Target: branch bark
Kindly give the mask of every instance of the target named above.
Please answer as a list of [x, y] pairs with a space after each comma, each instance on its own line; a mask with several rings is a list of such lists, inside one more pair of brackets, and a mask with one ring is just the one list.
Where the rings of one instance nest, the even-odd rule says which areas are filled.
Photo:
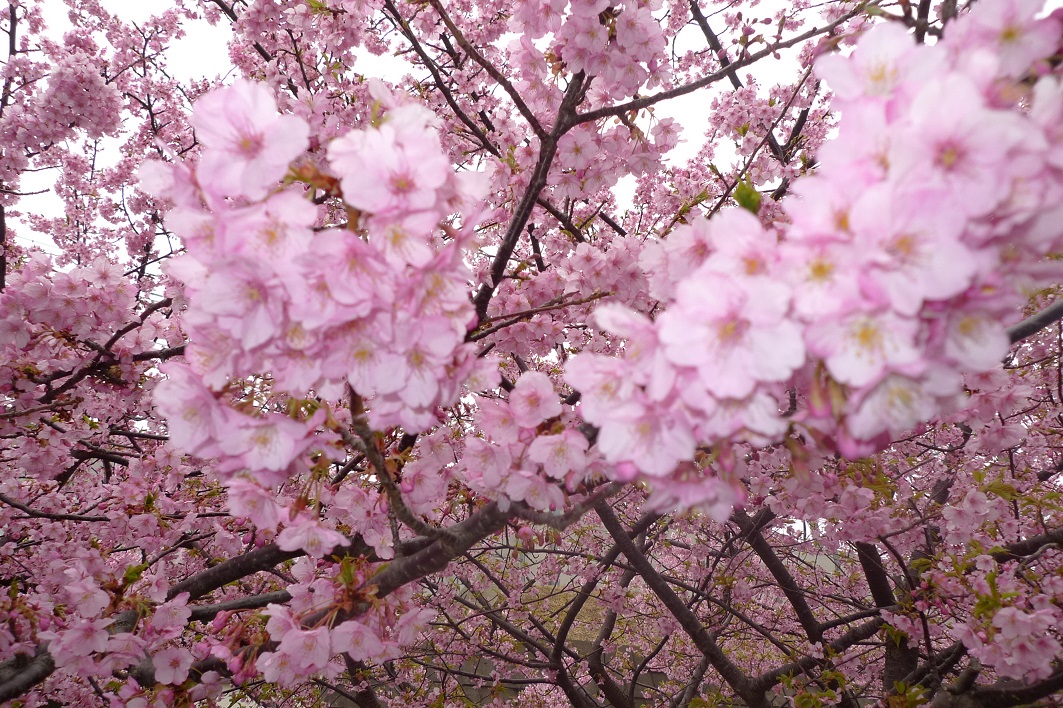
[[648, 586], [677, 621], [714, 668], [742, 700], [751, 708], [769, 708], [763, 692], [726, 655], [693, 613], [652, 566], [648, 559], [638, 550], [618, 519], [607, 504], [602, 502], [595, 507], [597, 514], [621, 551]]

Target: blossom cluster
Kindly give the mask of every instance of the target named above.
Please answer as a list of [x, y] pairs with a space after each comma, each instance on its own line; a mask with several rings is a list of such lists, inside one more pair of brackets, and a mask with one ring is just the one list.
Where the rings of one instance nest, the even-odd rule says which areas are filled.
[[[979, 6], [950, 26], [941, 42], [918, 46], [903, 27], [887, 23], [868, 30], [850, 56], [830, 55], [820, 58], [815, 69], [835, 90], [835, 104], [842, 112], [838, 136], [820, 151], [817, 173], [794, 184], [784, 220], [766, 226], [747, 210], [737, 208], [677, 229], [660, 244], [648, 246], [642, 260], [654, 295], [670, 305], [655, 321], [615, 305], [598, 308], [597, 326], [626, 340], [623, 360], [583, 353], [567, 363], [566, 380], [582, 393], [582, 417], [600, 428], [598, 447], [623, 479], [641, 474], [667, 485], [676, 481], [679, 463], [694, 459], [697, 443], [775, 442], [795, 423], [848, 456], [869, 455], [906, 430], [954, 406], [964, 390], [962, 374], [998, 367], [1009, 346], [1005, 326], [1030, 294], [1058, 279], [1059, 268], [1043, 258], [1063, 246], [1061, 134], [1063, 91], [1043, 60], [1057, 49], [1061, 24], [1055, 16], [1038, 19], [1029, 2]], [[708, 478], [702, 490], [715, 504], [721, 481]], [[804, 404], [799, 411], [786, 400], [798, 392]], [[704, 504], [694, 492], [681, 506]]]
[[663, 76], [666, 65], [663, 54], [666, 42], [661, 24], [652, 12], [663, 7], [660, 0], [613, 3], [606, 0], [569, 3], [565, 0], [542, 2], [522, 0], [511, 22], [513, 29], [532, 38], [553, 33], [553, 53], [573, 75], [582, 72], [596, 77], [605, 90], [617, 95], [632, 95], [645, 83], [659, 81]]
[[119, 116], [123, 106], [122, 94], [102, 75], [95, 59], [85, 53], [68, 53], [52, 70], [45, 89], [31, 102], [24, 104], [16, 103], [7, 110], [0, 121], [0, 139], [6, 147], [0, 159], [0, 176], [6, 182], [16, 180], [18, 174], [29, 164], [25, 152], [36, 153], [71, 137], [75, 128], [80, 128], [91, 138], [97, 139], [113, 132], [119, 124]]
[[[325, 416], [295, 417], [244, 395], [235, 383], [269, 371], [273, 392], [301, 400], [311, 396], [337, 401], [349, 387], [369, 403], [369, 422], [380, 428], [398, 424], [415, 433], [435, 423], [437, 407], [453, 404], [462, 384], [479, 365], [464, 337], [474, 316], [463, 289], [467, 276], [462, 257], [471, 230], [447, 228], [445, 243], [436, 225], [474, 196], [475, 180], [454, 175], [434, 133], [432, 115], [421, 107], [393, 105], [378, 125], [349, 133], [328, 145], [328, 157], [338, 180], [305, 163], [289, 175], [343, 194], [348, 223], [325, 227], [313, 194], [278, 188], [291, 163], [308, 148], [308, 126], [300, 118], [278, 114], [273, 97], [263, 85], [241, 81], [206, 95], [197, 105], [192, 119], [204, 148], [195, 172], [180, 164], [151, 163], [141, 172], [145, 185], [175, 202], [167, 221], [184, 240], [187, 253], [167, 265], [167, 273], [183, 282], [188, 305], [182, 324], [188, 337], [187, 364], [170, 364], [155, 392], [156, 407], [168, 418], [171, 438], [180, 449], [200, 457], [220, 459], [219, 470], [232, 486], [244, 471], [265, 488], [285, 482], [310, 448], [323, 449], [330, 440], [313, 435]], [[319, 556], [344, 539], [303, 514], [278, 538], [283, 547], [298, 548]], [[275, 528], [281, 514], [267, 494], [240, 487], [232, 500], [262, 528]]]
[[[362, 584], [367, 579], [356, 571], [346, 584], [339, 578], [319, 578], [312, 562], [302, 558], [293, 568], [297, 582], [288, 587], [293, 599], [286, 605], [268, 605], [264, 613], [268, 618], [265, 629], [275, 644], [273, 650], [260, 653], [253, 664], [242, 665], [242, 673], [257, 670], [265, 681], [283, 686], [294, 686], [307, 677], [333, 670], [329, 665], [333, 658], [343, 654], [358, 662], [383, 662], [402, 656], [401, 648], [413, 643], [434, 615], [429, 609], [411, 607], [407, 593], [395, 593], [380, 601], [378, 605], [358, 617], [335, 623], [321, 622], [308, 626], [306, 618], [326, 616], [342, 601], [348, 586]], [[212, 652], [233, 664], [241, 665], [241, 657], [233, 657], [225, 644], [216, 643]], [[343, 670], [335, 666], [334, 672]]]
[[[1032, 700], [1058, 677], [1063, 579], [1059, 572], [1059, 337], [1028, 336], [1000, 368], [1005, 323], [1060, 291], [1060, 14], [1036, 20], [1036, 0], [980, 0], [952, 19], [938, 6], [910, 37], [872, 4], [825, 8], [826, 30], [805, 2], [765, 11], [763, 4], [674, 0], [490, 0], [469, 4], [309, 0], [177, 8], [132, 24], [89, 0], [72, 4], [62, 46], [44, 35], [42, 3], [14, 2], [0, 22], [10, 40], [0, 138], [0, 232], [0, 414], [0, 702], [159, 706], [241, 700], [241, 695], [314, 703], [329, 689], [411, 706], [506, 702], [569, 706], [588, 688], [612, 697], [652, 672], [662, 691], [694, 696], [706, 675], [777, 676], [773, 700], [886, 702], [957, 689], [957, 701], [990, 702], [1005, 678]], [[248, 82], [205, 94], [208, 82], [180, 82], [164, 69], [167, 49], [200, 16], [232, 26], [229, 58]], [[785, 42], [819, 73], [768, 89], [753, 76]], [[967, 652], [931, 686], [868, 679], [909, 661], [929, 670], [961, 641]], [[362, 52], [397, 54], [418, 67], [391, 92], [362, 74]], [[51, 175], [64, 213], [35, 212], [17, 183], [28, 170]], [[129, 184], [151, 146], [181, 148], [186, 159], [143, 168], [143, 184], [168, 205]], [[683, 620], [654, 577], [711, 602]], [[661, 117], [680, 93], [702, 101], [700, 126]], [[710, 139], [683, 167], [672, 149], [694, 127]], [[46, 259], [24, 242], [23, 226], [47, 235], [60, 255]], [[452, 165], [487, 167], [492, 190], [481, 213], [479, 177]], [[826, 55], [874, 24], [851, 57]], [[754, 703], [734, 681], [718, 685], [723, 698]], [[719, 651], [703, 652], [721, 625], [730, 628]], [[691, 506], [724, 524], [690, 514], [655, 516]], [[577, 651], [589, 629], [601, 652]], [[479, 282], [477, 329], [467, 296]], [[719, 211], [737, 185], [740, 209]], [[886, 14], [913, 21], [905, 3]], [[632, 653], [648, 659], [628, 676]], [[190, 121], [184, 101], [201, 95]]]
[[974, 657], [993, 668], [1001, 677], [1011, 679], [1045, 679], [1053, 673], [1053, 660], [1063, 648], [1052, 632], [1060, 627], [1060, 610], [1049, 602], [1040, 602], [1038, 608], [1028, 612], [1013, 606], [1003, 607], [992, 613], [992, 620], [984, 627], [970, 626], [979, 624], [974, 621], [959, 625], [955, 633]]
[[[63, 471], [66, 457], [81, 436], [92, 434], [43, 424], [56, 414], [39, 403], [45, 381], [59, 388], [70, 375], [84, 376], [93, 364], [93, 358], [108, 365], [106, 383], [128, 389], [136, 379], [132, 352], [149, 347], [159, 331], [151, 320], [142, 328], [115, 336], [130, 320], [135, 300], [132, 289], [118, 266], [103, 257], [64, 272], [54, 272], [52, 259], [38, 253], [27, 260], [0, 294], [0, 403], [7, 413], [20, 407], [39, 410], [34, 415], [0, 418], [0, 433], [13, 437], [12, 456], [21, 475], [44, 480], [53, 478]], [[98, 419], [103, 415], [95, 411], [94, 400], [75, 402]], [[17, 487], [15, 475], [6, 481]]]
[[543, 511], [558, 511], [564, 508], [565, 499], [560, 482], [569, 490], [575, 489], [591, 472], [587, 441], [583, 434], [563, 423], [564, 408], [549, 378], [541, 372], [528, 371], [518, 379], [507, 400], [481, 398], [476, 419], [486, 438], [471, 437], [465, 440], [463, 455], [454, 475], [478, 493], [498, 500], [500, 507], [507, 509], [512, 502], [523, 502], [532, 508]]

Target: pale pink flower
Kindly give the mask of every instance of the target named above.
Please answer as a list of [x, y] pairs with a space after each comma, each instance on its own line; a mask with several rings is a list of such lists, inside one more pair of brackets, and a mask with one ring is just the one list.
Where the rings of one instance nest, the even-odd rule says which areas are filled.
[[996, 521], [1001, 517], [1001, 512], [996, 505], [992, 504], [986, 494], [973, 488], [964, 497], [960, 503], [947, 506], [942, 509], [942, 516], [945, 520], [945, 527], [949, 540], [955, 543], [967, 543], [975, 536], [978, 530], [986, 524]]
[[431, 519], [439, 518], [438, 507], [445, 498], [448, 484], [446, 476], [440, 473], [439, 467], [430, 461], [426, 464], [423, 460], [416, 460], [403, 467], [401, 487], [404, 499], [409, 507], [414, 513], [419, 514]]
[[250, 350], [282, 335], [285, 328], [283, 305], [284, 300], [280, 285], [271, 269], [260, 262], [239, 257], [232, 257], [227, 262], [214, 264], [194, 299], [201, 316], [214, 316], [219, 326], [234, 337], [245, 350]]
[[184, 629], [191, 615], [191, 609], [187, 607], [188, 593], [181, 593], [170, 601], [160, 604], [155, 610], [150, 621], [150, 625], [157, 636], [166, 639], [176, 638]]
[[582, 472], [586, 465], [587, 439], [577, 431], [566, 429], [561, 434], [538, 436], [527, 449], [527, 458], [542, 465], [544, 471], [547, 475], [556, 479], [562, 479], [571, 471]]
[[225, 466], [232, 468], [245, 468], [253, 474], [260, 473], [270, 484], [279, 476], [267, 474], [282, 472], [313, 442], [307, 435], [306, 425], [281, 414], [272, 414], [260, 419], [240, 415], [219, 442], [219, 446], [230, 459]]
[[152, 659], [155, 670], [155, 678], [160, 684], [173, 685], [181, 685], [188, 677], [193, 658], [189, 651], [180, 647], [169, 647], [156, 653]]
[[815, 62], [816, 74], [827, 81], [831, 88], [841, 100], [855, 102], [864, 98], [889, 99], [907, 78], [912, 66], [917, 65], [917, 71], [930, 73], [934, 68], [932, 62], [936, 59], [940, 63], [940, 52], [919, 52], [912, 37], [907, 29], [898, 23], [887, 22], [876, 25], [861, 37], [856, 49], [850, 57], [835, 53], [822, 56]]
[[331, 649], [329, 631], [327, 627], [322, 626], [311, 630], [293, 630], [286, 633], [280, 641], [278, 651], [291, 657], [291, 661], [300, 673], [312, 673], [322, 670], [329, 661]]
[[947, 45], [956, 56], [957, 62], [961, 64], [972, 50], [989, 51], [999, 59], [1001, 73], [1013, 77], [1020, 77], [1034, 61], [1051, 56], [1058, 49], [1061, 30], [1059, 20], [1053, 16], [1035, 19], [1045, 6], [1042, 0], [1001, 0], [997, 2], [978, 3], [948, 26], [945, 34]]
[[921, 190], [917, 193], [898, 192], [891, 186], [871, 187], [858, 202], [852, 218], [853, 229], [860, 234], [857, 247], [863, 254], [861, 285], [866, 295], [902, 315], [915, 316], [926, 300], [944, 300], [963, 293], [970, 285], [977, 268], [975, 257], [959, 240], [964, 224], [962, 215], [939, 206], [948, 198], [931, 190]]
[[260, 671], [264, 680], [269, 683], [276, 683], [281, 686], [288, 687], [295, 685], [303, 676], [301, 671], [297, 670], [297, 664], [293, 657], [285, 652], [279, 651], [275, 652], [265, 652], [259, 655], [254, 666]]
[[272, 639], [278, 640], [290, 632], [300, 629], [301, 625], [289, 607], [272, 603], [267, 605], [266, 609], [264, 613], [269, 618], [266, 623], [266, 629]]
[[651, 285], [651, 295], [662, 301], [670, 300], [674, 297], [675, 285], [704, 262], [715, 250], [710, 223], [708, 219], [695, 219], [692, 223], [679, 225], [662, 241], [648, 240], [641, 252], [639, 264], [642, 270], [646, 272]]
[[403, 356], [404, 364], [399, 370], [389, 367], [386, 377], [400, 380], [402, 386], [396, 390], [398, 395], [410, 407], [427, 407], [439, 398], [441, 381], [444, 377], [442, 369], [453, 357], [455, 348], [460, 345], [464, 332], [459, 332], [452, 321], [443, 317], [424, 317], [397, 327], [393, 348]]
[[[497, 444], [485, 441], [479, 438], [470, 438], [466, 440], [462, 463], [465, 469], [464, 473], [467, 481], [474, 482], [485, 491], [497, 490], [510, 472], [512, 464], [512, 457], [505, 444]], [[515, 436], [512, 442], [516, 441]]]
[[310, 249], [313, 233], [311, 229], [318, 216], [318, 208], [299, 192], [287, 190], [271, 196], [266, 202], [234, 210], [222, 219], [215, 219], [224, 225], [228, 251], [252, 255], [272, 264], [279, 269], [294, 268], [294, 260]]
[[259, 484], [243, 477], [235, 477], [227, 482], [228, 495], [227, 500], [230, 511], [233, 515], [247, 518], [259, 529], [275, 529], [280, 520], [281, 507], [277, 503], [273, 494]]
[[574, 356], [566, 363], [564, 376], [565, 382], [581, 393], [579, 409], [583, 418], [594, 423], [602, 421], [622, 407], [638, 407], [631, 401], [635, 386], [628, 367], [625, 361], [610, 357], [586, 353]]
[[832, 315], [861, 299], [857, 277], [859, 273], [859, 250], [850, 243], [824, 238], [820, 243], [811, 239], [804, 241], [787, 241], [780, 246], [783, 275], [793, 291], [793, 311], [805, 320], [814, 320]]
[[954, 372], [934, 367], [917, 379], [895, 374], [888, 375], [863, 396], [855, 406], [856, 410], [847, 415], [846, 426], [857, 440], [871, 440], [883, 434], [899, 435], [918, 423], [929, 419], [940, 409], [942, 400], [958, 394], [961, 389], [960, 376]]
[[205, 146], [197, 171], [201, 183], [205, 188], [226, 195], [242, 195], [259, 200], [283, 177], [291, 161], [308, 147], [309, 126], [299, 117], [279, 115], [273, 95], [264, 84], [239, 79], [231, 86], [210, 92], [197, 101], [192, 118], [197, 137]]
[[489, 357], [478, 357], [468, 377], [464, 383], [470, 392], [479, 392], [486, 391], [499, 387], [501, 380], [501, 374], [497, 359]]
[[403, 613], [394, 626], [395, 638], [400, 645], [406, 646], [415, 642], [421, 633], [425, 631], [432, 619], [436, 617], [437, 611], [427, 607], [409, 609]]
[[215, 453], [217, 440], [228, 416], [211, 391], [202, 384], [199, 378], [184, 364], [169, 362], [159, 368], [168, 377], [158, 384], [153, 391], [153, 401], [156, 408], [167, 420], [171, 444], [183, 451], [193, 455], [210, 456]]
[[141, 188], [149, 194], [172, 201], [179, 207], [195, 209], [201, 206], [192, 172], [186, 163], [180, 162], [165, 162], [158, 160], [147, 160], [141, 164], [138, 173]]
[[666, 356], [660, 344], [657, 328], [647, 317], [619, 304], [611, 303], [597, 308], [594, 313], [594, 322], [601, 328], [619, 335], [625, 338], [625, 361], [629, 364], [633, 375], [637, 377], [636, 383], [644, 386], [647, 394], [652, 400], [662, 400], [671, 394], [676, 378], [676, 370]]
[[302, 550], [312, 557], [321, 558], [338, 546], [346, 546], [351, 543], [344, 535], [323, 525], [318, 519], [304, 513], [299, 516], [278, 535], [276, 542], [279, 548], [286, 551]]
[[983, 96], [972, 80], [965, 75], [952, 73], [926, 81], [914, 99], [905, 122], [895, 133], [888, 156], [890, 178], [913, 188], [942, 187], [947, 195], [954, 195], [947, 206], [940, 203], [933, 205], [938, 209], [954, 209], [970, 217], [982, 216], [992, 211], [1007, 196], [1010, 178], [1009, 169], [1017, 166], [1008, 162], [1009, 152], [1021, 144], [1038, 138], [1014, 112], [987, 109]]
[[63, 574], [67, 579], [64, 589], [68, 593], [70, 601], [76, 607], [77, 611], [82, 617], [89, 618], [96, 616], [110, 604], [110, 595], [100, 587], [92, 576], [87, 574], [79, 564], [79, 567], [66, 569]]
[[984, 371], [998, 366], [1008, 352], [1011, 344], [1000, 318], [992, 312], [974, 309], [958, 309], [948, 314], [944, 329], [944, 352], [957, 366], [966, 371]]
[[505, 483], [504, 492], [508, 499], [515, 502], [524, 502], [532, 508], [542, 511], [560, 510], [564, 503], [564, 495], [562, 491], [556, 484], [545, 479], [536, 473], [524, 470], [517, 470], [510, 474]]
[[655, 478], [651, 485], [652, 492], [644, 507], [648, 511], [656, 511], [664, 513], [682, 512], [692, 509], [701, 511], [717, 522], [725, 522], [735, 508], [745, 500], [741, 488], [712, 476], [695, 471], [688, 471], [680, 476]]
[[810, 352], [823, 358], [834, 380], [854, 386], [865, 386], [872, 383], [888, 372], [905, 370], [919, 362], [920, 352], [914, 343], [919, 324], [913, 319], [900, 317], [889, 311], [857, 311], [847, 315], [819, 321], [810, 328], [806, 336]]
[[85, 657], [95, 652], [102, 652], [106, 649], [109, 634], [106, 628], [113, 623], [114, 619], [105, 619], [89, 620], [76, 618], [63, 630], [55, 632], [43, 632], [39, 634], [42, 639], [50, 639], [49, 650], [55, 658], [57, 665], [61, 666], [77, 657]]
[[752, 392], [758, 382], [777, 382], [786, 380], [804, 361], [804, 346], [797, 326], [786, 318], [790, 305], [790, 290], [784, 283], [762, 278], [735, 278], [711, 270], [711, 260], [679, 285], [676, 303], [659, 318], [661, 342], [668, 360], [677, 365], [695, 367], [705, 388], [717, 397], [743, 398]]
[[425, 217], [409, 218], [399, 221], [390, 221], [373, 231], [373, 243], [378, 245], [387, 262], [396, 266], [407, 264], [420, 268], [428, 264], [436, 254], [430, 242], [428, 234], [438, 219], [438, 214], [426, 211], [417, 213]]
[[545, 374], [535, 371], [527, 371], [519, 378], [509, 397], [509, 407], [517, 424], [523, 428], [534, 428], [547, 419], [561, 415], [562, 406], [550, 380]]
[[354, 207], [381, 217], [390, 217], [431, 209], [437, 204], [437, 193], [452, 172], [451, 165], [441, 149], [438, 137], [426, 124], [419, 112], [398, 108], [391, 111], [388, 119], [378, 129], [354, 130], [332, 142], [327, 153], [332, 166], [340, 177], [345, 200]]
[[384, 645], [380, 638], [366, 625], [356, 620], [349, 620], [331, 629], [331, 647], [336, 654], [347, 653], [353, 661], [367, 661], [377, 658], [383, 651]]
[[629, 462], [644, 473], [651, 476], [661, 476], [669, 474], [680, 461], [692, 459], [695, 448], [695, 439], [689, 421], [679, 414], [668, 409], [637, 406], [632, 405], [616, 411], [615, 415], [601, 419], [597, 445], [599, 450], [608, 461], [615, 463]]
[[705, 261], [705, 265], [725, 274], [733, 274], [741, 276], [771, 276], [778, 261], [778, 238], [776, 232], [765, 229], [758, 218], [746, 209], [735, 208], [722, 211], [709, 222], [715, 248], [711, 257]]
[[758, 445], [767, 445], [779, 439], [789, 424], [781, 417], [778, 399], [762, 391], [755, 391], [744, 399], [715, 399], [700, 386], [693, 382], [681, 381], [677, 386], [681, 400], [702, 415], [690, 417], [696, 421], [696, 431], [699, 438], [707, 440], [720, 439], [742, 440]]

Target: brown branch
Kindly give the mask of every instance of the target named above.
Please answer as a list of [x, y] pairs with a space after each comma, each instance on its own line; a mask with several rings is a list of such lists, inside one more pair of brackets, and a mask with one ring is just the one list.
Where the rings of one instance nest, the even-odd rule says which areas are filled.
[[744, 702], [751, 708], [769, 708], [763, 692], [726, 655], [694, 614], [676, 594], [643, 554], [639, 551], [609, 506], [601, 501], [595, 508], [605, 527], [632, 566], [693, 641], [695, 645], [711, 663], [713, 667]]
[[238, 598], [216, 604], [195, 606], [190, 607], [191, 611], [190, 621], [209, 622], [222, 612], [230, 612], [264, 607], [269, 604], [283, 604], [291, 600], [291, 594], [285, 590]]
[[1007, 333], [1011, 344], [1015, 344], [1040, 331], [1063, 318], [1063, 298], [1059, 298], [1046, 308], [1007, 329]]
[[1058, 529], [1047, 533], [1003, 546], [1001, 550], [988, 554], [995, 560], [1001, 563], [1022, 558], [1038, 552], [1043, 547], [1054, 544], [1063, 544], [1063, 529]]
[[518, 322], [540, 313], [588, 303], [606, 297], [612, 293], [596, 293], [588, 297], [566, 302], [552, 303], [522, 311], [500, 315], [485, 319], [482, 324], [486, 324], [500, 320], [504, 321], [487, 329], [474, 331], [466, 337], [466, 341], [478, 341]]
[[505, 235], [501, 241], [491, 267], [489, 282], [482, 283], [474, 299], [477, 315], [481, 321], [485, 319], [490, 300], [505, 274], [505, 269], [542, 191], [545, 187], [552, 162], [561, 136], [574, 125], [576, 107], [582, 99], [586, 86], [582, 72], [573, 78], [564, 95], [553, 130], [541, 139], [538, 158], [528, 185], [511, 219]]
[[623, 103], [579, 114], [574, 121], [576, 125], [647, 108], [665, 100], [685, 95], [710, 85], [728, 76], [729, 72], [748, 66], [777, 52], [795, 45], [821, 34], [830, 32], [865, 10], [865, 4], [863, 3], [821, 28], [814, 28], [792, 38], [779, 42], [739, 60], [731, 63], [725, 68], [698, 80], [673, 89]]
[[806, 591], [800, 588], [781, 560], [754, 525], [752, 519], [742, 511], [735, 511], [730, 518], [742, 529], [743, 538], [747, 541], [775, 579], [778, 586], [789, 602], [810, 643], [820, 643], [823, 637], [821, 628], [805, 598]]
[[548, 134], [511, 82], [472, 45], [448, 15], [439, 0], [427, 0], [431, 5], [463, 51], [485, 70], [488, 74], [506, 93], [542, 143], [547, 140]]
[[34, 509], [0, 493], [0, 502], [19, 510], [23, 512], [32, 518], [39, 518], [60, 521], [91, 522], [104, 522], [111, 521], [110, 517], [99, 515], [90, 515], [92, 516], [74, 514], [46, 512]]

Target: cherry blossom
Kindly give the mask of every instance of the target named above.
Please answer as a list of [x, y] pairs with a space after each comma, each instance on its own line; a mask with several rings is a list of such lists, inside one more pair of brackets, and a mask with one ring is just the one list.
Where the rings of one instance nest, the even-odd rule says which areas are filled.
[[197, 105], [197, 110], [193, 117], [193, 126], [206, 147], [199, 166], [201, 182], [205, 188], [223, 193], [232, 192], [255, 199], [263, 197], [271, 186], [282, 177], [290, 162], [305, 149], [309, 137], [306, 124], [293, 116], [278, 115], [275, 102], [269, 90], [260, 83], [238, 80], [224, 93], [207, 94]]
[[[342, 696], [363, 705], [891, 705], [1047, 705], [1058, 690], [1061, 664], [1059, 294], [1063, 180], [1062, 14], [1030, 1], [771, 6], [683, 0], [419, 2], [162, 3], [132, 21], [127, 7], [87, 0], [63, 9], [69, 29], [51, 27], [46, 3], [13, 3], [0, 20], [8, 39], [0, 120], [0, 390], [0, 701], [31, 705], [321, 704]], [[202, 21], [225, 29], [223, 78], [182, 78], [175, 41], [213, 49]], [[383, 81], [371, 56], [388, 56], [403, 66]]]

